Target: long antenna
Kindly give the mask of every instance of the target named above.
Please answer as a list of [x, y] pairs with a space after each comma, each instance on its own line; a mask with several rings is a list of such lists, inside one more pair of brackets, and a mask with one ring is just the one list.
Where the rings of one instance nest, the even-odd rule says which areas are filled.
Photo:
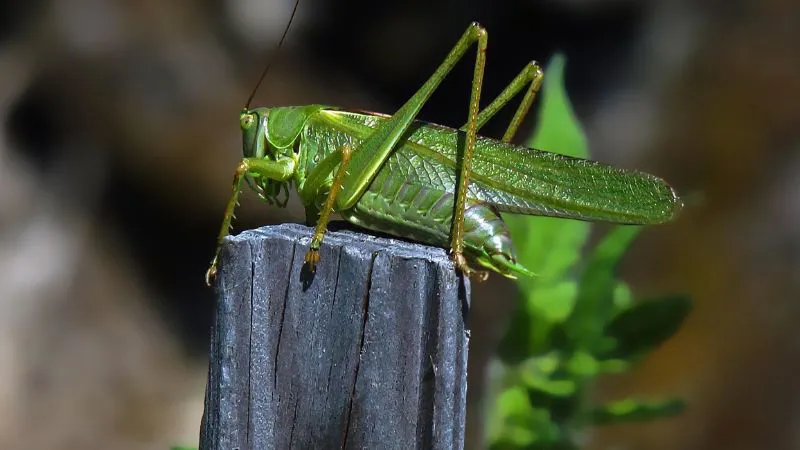
[[288, 23], [281, 38], [260, 77], [255, 87], [251, 93], [245, 105], [245, 109], [249, 109], [250, 104], [254, 97], [258, 89], [265, 78], [267, 73], [281, 48], [286, 37], [298, 7], [300, 0], [296, 0], [295, 4]]

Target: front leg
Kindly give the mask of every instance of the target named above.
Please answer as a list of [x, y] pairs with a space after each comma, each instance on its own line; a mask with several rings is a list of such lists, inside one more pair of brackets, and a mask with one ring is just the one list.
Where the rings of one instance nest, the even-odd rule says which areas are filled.
[[288, 180], [294, 174], [295, 166], [294, 161], [289, 158], [283, 159], [276, 161], [254, 158], [244, 158], [237, 167], [234, 175], [233, 184], [233, 191], [226, 207], [221, 229], [217, 239], [217, 244], [214, 257], [210, 266], [206, 273], [205, 278], [206, 283], [209, 287], [216, 275], [219, 255], [221, 251], [221, 245], [229, 233], [235, 209], [238, 203], [238, 197], [241, 191], [242, 183], [247, 175], [282, 181]]
[[338, 168], [330, 185], [326, 200], [320, 212], [310, 247], [304, 258], [305, 263], [309, 264], [309, 269], [314, 273], [316, 265], [319, 261], [319, 251], [330, 219], [330, 215], [334, 210], [338, 194], [341, 190], [347, 172], [347, 168], [351, 159], [352, 149], [345, 145], [326, 157], [311, 173], [303, 189], [302, 197], [312, 201], [317, 198], [322, 187], [327, 185], [325, 181], [333, 166], [339, 162]]

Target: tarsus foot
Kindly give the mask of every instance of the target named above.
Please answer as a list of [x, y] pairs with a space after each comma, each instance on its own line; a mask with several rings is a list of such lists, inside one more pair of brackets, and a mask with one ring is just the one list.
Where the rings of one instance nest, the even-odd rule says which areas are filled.
[[484, 271], [472, 269], [468, 264], [466, 259], [462, 253], [453, 253], [452, 258], [455, 264], [457, 270], [461, 271], [463, 273], [468, 277], [477, 281], [482, 282], [488, 279], [489, 273], [488, 271]]
[[304, 262], [308, 265], [311, 272], [315, 272], [317, 263], [319, 262], [320, 258], [319, 249], [311, 247], [305, 255]]
[[215, 277], [217, 273], [217, 258], [215, 257], [205, 275], [205, 280], [206, 284], [210, 287], [215, 278]]

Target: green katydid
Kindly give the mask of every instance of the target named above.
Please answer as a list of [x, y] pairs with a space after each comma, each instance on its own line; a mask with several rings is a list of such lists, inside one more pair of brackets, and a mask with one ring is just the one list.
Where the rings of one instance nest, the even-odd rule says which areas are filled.
[[[482, 111], [479, 107], [488, 34], [478, 23], [471, 24], [427, 82], [392, 116], [320, 105], [262, 108], [249, 108], [253, 94], [240, 114], [244, 156], [235, 173], [232, 195], [227, 205], [214, 259], [205, 276], [209, 285], [216, 272], [221, 245], [228, 232], [242, 184], [245, 180], [265, 202], [285, 207], [292, 184], [305, 207], [308, 222], [317, 224], [305, 260], [313, 271], [331, 213], [338, 213], [346, 220], [364, 228], [449, 249], [457, 270], [484, 280], [489, 272], [470, 268], [471, 262], [510, 278], [533, 274], [516, 261], [514, 246], [500, 212], [639, 225], [664, 223], [674, 218], [683, 205], [673, 189], [662, 180], [649, 174], [615, 168], [601, 163], [518, 146], [510, 143], [534, 100], [545, 76], [536, 62], [532, 62]], [[474, 44], [478, 44], [467, 122], [459, 130], [416, 120], [418, 113], [446, 76]], [[476, 135], [480, 128], [527, 86], [527, 92], [500, 141]]]

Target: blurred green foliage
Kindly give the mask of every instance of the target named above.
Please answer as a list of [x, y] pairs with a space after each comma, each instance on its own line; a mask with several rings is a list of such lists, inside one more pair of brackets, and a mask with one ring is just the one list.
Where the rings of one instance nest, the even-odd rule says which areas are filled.
[[[678, 399], [624, 399], [601, 405], [587, 404], [588, 391], [598, 376], [626, 371], [641, 357], [674, 334], [690, 311], [691, 303], [686, 296], [675, 295], [635, 302], [627, 285], [616, 279], [616, 266], [642, 228], [633, 226], [616, 226], [592, 249], [584, 250], [591, 228], [589, 222], [508, 214], [504, 216], [517, 246], [520, 262], [538, 275], [533, 278], [517, 280], [521, 296], [492, 368], [493, 392], [487, 423], [488, 446], [493, 449], [580, 449], [581, 431], [592, 425], [648, 420], [681, 412], [684, 404]], [[565, 57], [556, 54], [548, 65], [541, 95], [539, 124], [528, 146], [584, 158], [589, 157], [585, 136], [574, 114], [564, 87]]]

